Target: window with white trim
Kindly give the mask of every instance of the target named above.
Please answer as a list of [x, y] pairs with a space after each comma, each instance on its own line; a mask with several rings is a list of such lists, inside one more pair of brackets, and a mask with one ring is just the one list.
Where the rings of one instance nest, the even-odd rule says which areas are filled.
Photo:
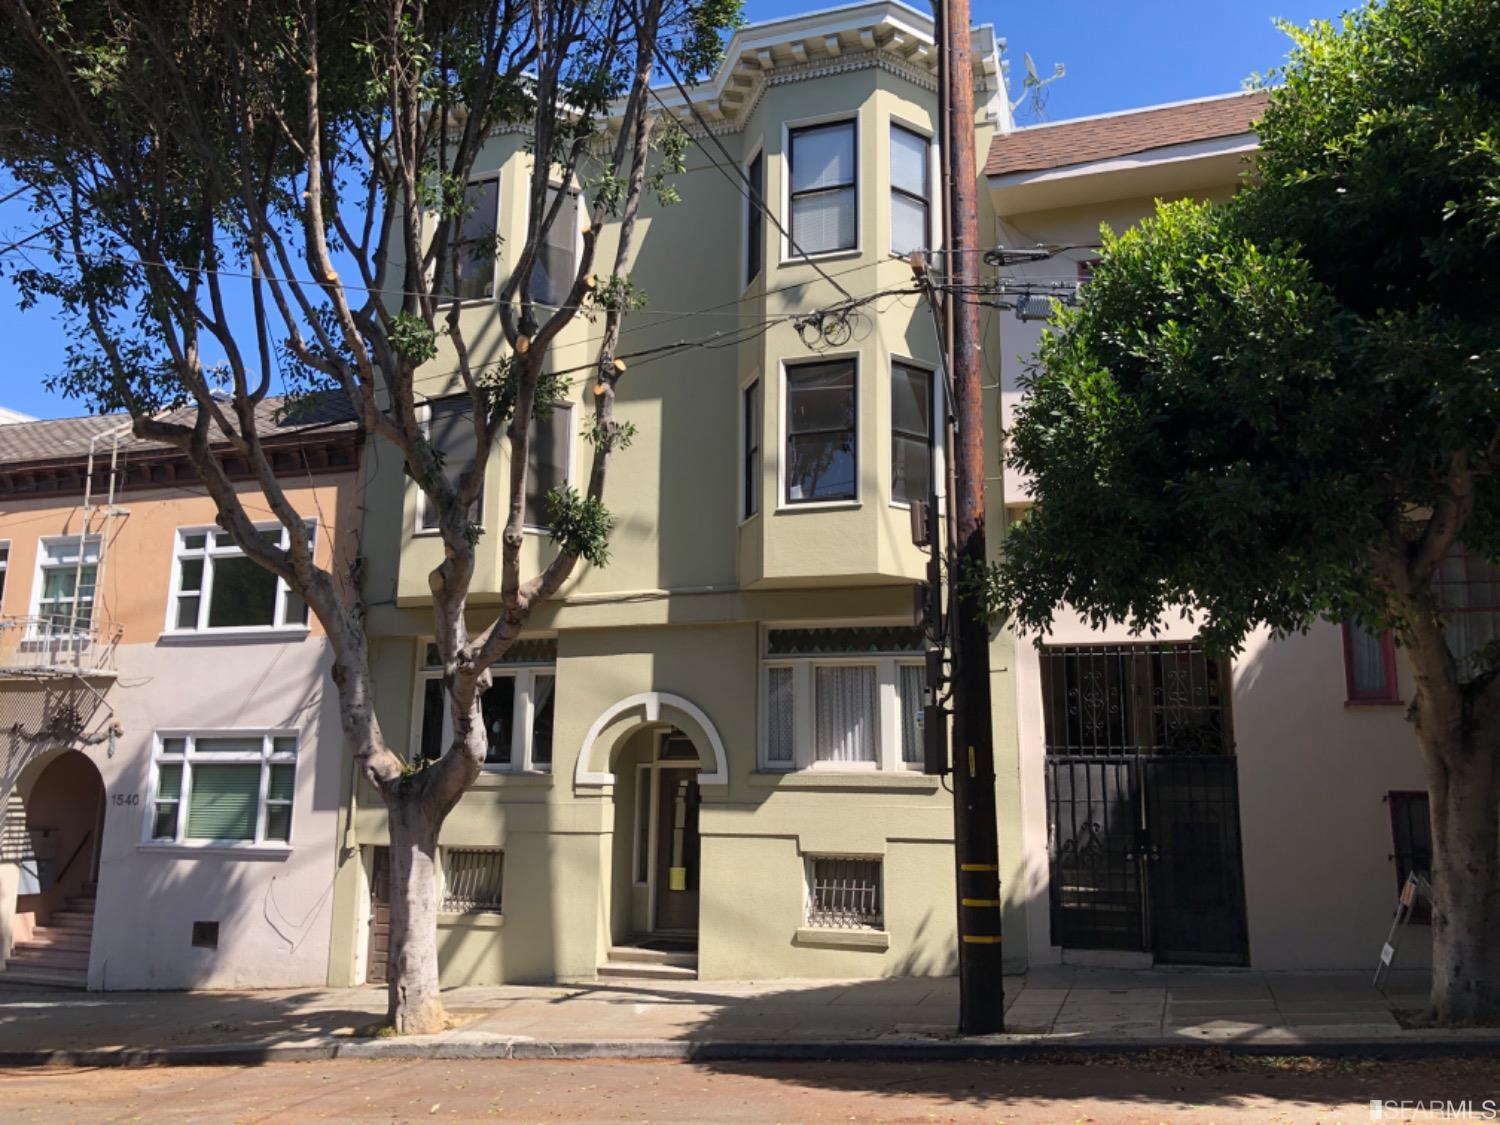
[[[469, 395], [465, 394], [430, 400], [418, 408], [424, 435], [442, 459], [442, 472], [451, 485], [457, 488], [462, 474], [473, 469], [477, 458], [478, 442], [473, 420], [473, 405]], [[416, 528], [418, 532], [436, 532], [439, 527], [439, 513], [430, 505], [424, 489], [417, 488], [416, 513]], [[469, 517], [472, 524], [481, 522], [483, 486], [471, 507]]]
[[[491, 670], [492, 683], [479, 700], [487, 739], [486, 768], [499, 771], [548, 772], [552, 766], [556, 646], [555, 639], [518, 640]], [[452, 718], [435, 645], [428, 645], [418, 680], [419, 693], [414, 744], [420, 757], [433, 760], [445, 754], [453, 738]]]
[[439, 910], [441, 914], [502, 914], [503, 853], [500, 849], [443, 847], [440, 852], [442, 888]]
[[920, 770], [922, 765], [922, 708], [925, 701], [925, 669], [921, 631], [905, 626], [767, 629], [762, 681], [762, 731], [759, 762], [763, 770]]
[[809, 928], [851, 930], [879, 930], [883, 928], [882, 861], [877, 858], [830, 856], [807, 856], [806, 861], [807, 891], [806, 924]]
[[857, 247], [857, 192], [856, 121], [852, 119], [836, 122], [789, 129], [789, 198], [791, 253], [818, 254], [850, 249]]
[[743, 388], [741, 398], [742, 478], [741, 519], [748, 519], [758, 513], [761, 482], [761, 436], [760, 380], [756, 379]]
[[550, 528], [550, 512], [547, 499], [549, 492], [563, 489], [570, 485], [573, 444], [573, 404], [560, 401], [552, 405], [546, 416], [532, 419], [529, 429], [524, 516], [525, 526], [534, 529]]
[[296, 732], [265, 732], [173, 733], [156, 735], [154, 752], [150, 814], [145, 825], [147, 842], [198, 845], [278, 845], [290, 843], [298, 748]]
[[763, 271], [765, 254], [764, 239], [765, 173], [764, 151], [756, 153], [744, 172], [750, 189], [746, 199], [746, 274], [744, 283], [747, 287]]
[[38, 620], [35, 632], [44, 636], [68, 635], [73, 632], [86, 633], [92, 621], [96, 576], [101, 544], [97, 537], [70, 536], [41, 539], [38, 552], [38, 577], [34, 596], [34, 615]]
[[784, 501], [787, 505], [856, 500], [858, 459], [856, 369], [854, 359], [785, 365], [785, 418]]
[[928, 501], [932, 483], [933, 459], [933, 419], [934, 415], [933, 374], [930, 370], [900, 361], [893, 361], [891, 378], [892, 502], [904, 504]]
[[8, 561], [10, 545], [8, 541], [0, 541], [0, 605], [3, 605], [3, 597], [4, 593], [6, 576], [8, 568]]
[[[252, 629], [301, 629], [308, 624], [308, 606], [284, 580], [246, 555], [227, 532], [214, 528], [179, 528], [176, 534], [171, 608], [167, 631], [173, 633]], [[257, 532], [271, 545], [286, 549], [290, 545], [286, 529], [281, 524], [257, 525]], [[310, 520], [306, 525], [309, 544], [314, 544], [315, 524]]]
[[1434, 573], [1433, 588], [1435, 599], [1442, 613], [1445, 637], [1463, 678], [1470, 678], [1482, 670], [1492, 646], [1500, 642], [1500, 563], [1469, 552], [1460, 544], [1456, 544]]
[[903, 256], [930, 246], [930, 142], [927, 137], [908, 128], [892, 123], [890, 136], [891, 252]]
[[[465, 187], [462, 215], [457, 218], [457, 227], [450, 250], [451, 260], [445, 276], [438, 279], [435, 289], [442, 296], [455, 296], [461, 300], [482, 300], [493, 296], [498, 223], [499, 177], [493, 175], [471, 181]], [[456, 290], [453, 283], [455, 269], [457, 281]]]
[[[530, 277], [529, 292], [532, 302], [554, 308], [565, 302], [575, 282], [582, 251], [582, 200], [578, 191], [570, 189], [553, 222], [538, 246]], [[550, 211], [561, 189], [555, 186], [548, 188], [544, 215]]]

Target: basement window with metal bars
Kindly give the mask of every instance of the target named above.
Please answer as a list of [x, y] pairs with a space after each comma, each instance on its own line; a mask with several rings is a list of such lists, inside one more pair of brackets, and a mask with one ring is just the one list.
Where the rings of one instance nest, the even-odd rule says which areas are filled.
[[849, 930], [878, 930], [883, 927], [882, 882], [882, 860], [825, 856], [808, 858], [806, 867], [808, 884], [807, 926], [811, 928]]
[[443, 894], [439, 913], [448, 914], [502, 914], [503, 851], [495, 849], [464, 849], [448, 848], [443, 851]]

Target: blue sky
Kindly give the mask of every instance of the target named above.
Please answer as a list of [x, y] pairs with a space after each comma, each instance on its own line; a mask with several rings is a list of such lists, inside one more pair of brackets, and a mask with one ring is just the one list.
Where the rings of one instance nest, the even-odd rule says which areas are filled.
[[[1277, 17], [1304, 24], [1315, 18], [1334, 18], [1356, 0], [1064, 0], [1060, 3], [1020, 3], [1015, 0], [974, 0], [973, 21], [992, 23], [1008, 41], [1015, 77], [1020, 80], [1022, 52], [1030, 52], [1042, 74], [1050, 73], [1055, 62], [1065, 63], [1068, 76], [1050, 86], [1044, 120], [1055, 120], [1238, 90], [1246, 75], [1276, 66], [1285, 55], [1287, 40], [1272, 24]], [[24, 314], [17, 309], [15, 290], [0, 277], [0, 335], [6, 353], [0, 381], [0, 405], [46, 418], [81, 413], [83, 408], [45, 390], [44, 378], [60, 367], [66, 344], [61, 326], [45, 306]], [[806, 0], [746, 0], [748, 19], [761, 20], [804, 12], [822, 5]], [[24, 207], [13, 204], [0, 205], [0, 244], [7, 244], [36, 226]]]

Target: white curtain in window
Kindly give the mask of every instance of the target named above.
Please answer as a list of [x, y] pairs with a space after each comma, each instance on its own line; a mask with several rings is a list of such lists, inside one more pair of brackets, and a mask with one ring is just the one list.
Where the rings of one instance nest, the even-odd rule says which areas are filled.
[[1372, 633], [1355, 622], [1349, 625], [1349, 640], [1352, 689], [1356, 695], [1366, 698], [1382, 694], [1386, 691], [1385, 652], [1383, 635]]
[[923, 759], [923, 717], [925, 672], [922, 666], [904, 665], [898, 668], [901, 718], [901, 749], [903, 763], [921, 763]]
[[876, 671], [871, 666], [817, 667], [815, 686], [815, 751], [817, 760], [832, 762], [875, 762], [877, 757], [876, 716]]
[[785, 667], [768, 668], [767, 717], [767, 760], [772, 763], [790, 764], [793, 760], [793, 669]]

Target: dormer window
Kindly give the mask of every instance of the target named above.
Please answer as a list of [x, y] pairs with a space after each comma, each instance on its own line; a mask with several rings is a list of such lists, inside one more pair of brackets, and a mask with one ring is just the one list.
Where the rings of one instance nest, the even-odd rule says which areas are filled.
[[856, 121], [852, 120], [796, 128], [789, 130], [790, 232], [794, 253], [816, 254], [852, 249], [857, 245], [856, 156]]

